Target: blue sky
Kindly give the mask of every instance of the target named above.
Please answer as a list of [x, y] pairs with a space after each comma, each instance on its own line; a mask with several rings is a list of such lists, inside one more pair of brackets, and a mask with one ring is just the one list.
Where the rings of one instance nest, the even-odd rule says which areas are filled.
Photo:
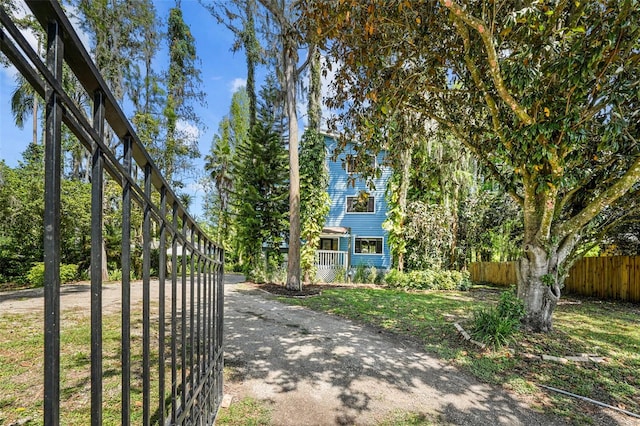
[[[185, 21], [190, 27], [196, 42], [196, 49], [201, 61], [200, 67], [202, 74], [202, 88], [206, 97], [206, 107], [195, 107], [207, 128], [198, 134], [199, 147], [202, 157], [208, 153], [214, 133], [216, 133], [220, 119], [228, 112], [233, 91], [245, 83], [246, 75], [246, 66], [243, 52], [232, 53], [230, 49], [233, 43], [233, 36], [227, 28], [218, 24], [208, 11], [195, 0], [182, 0], [181, 5]], [[4, 160], [10, 167], [16, 166], [31, 139], [31, 130], [28, 122], [24, 129], [18, 129], [14, 124], [10, 108], [10, 98], [15, 86], [14, 78], [15, 70], [8, 70], [0, 67], [0, 159]], [[191, 210], [196, 216], [200, 216], [203, 191], [193, 179], [184, 190], [196, 198]], [[166, 20], [169, 9], [175, 5], [174, 1], [165, 0], [154, 2], [159, 16]], [[201, 158], [194, 163], [196, 176], [203, 173], [203, 162]], [[260, 70], [259, 75], [264, 74], [264, 70]]]

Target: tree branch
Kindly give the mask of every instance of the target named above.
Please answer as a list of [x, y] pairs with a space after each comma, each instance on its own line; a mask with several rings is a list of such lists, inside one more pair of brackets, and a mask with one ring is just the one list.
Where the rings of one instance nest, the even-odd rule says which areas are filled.
[[504, 83], [498, 61], [498, 57], [491, 35], [483, 21], [470, 15], [459, 5], [451, 0], [439, 0], [444, 6], [452, 12], [454, 16], [460, 19], [478, 32], [483, 42], [487, 56], [489, 65], [490, 73], [496, 89], [500, 97], [511, 109], [522, 122], [526, 125], [534, 124], [534, 120], [520, 104], [516, 101], [506, 88]]
[[460, 19], [454, 18], [459, 35], [462, 37], [465, 52], [464, 57], [465, 62], [477, 87], [481, 90], [491, 114], [494, 131], [504, 143], [504, 136], [501, 130], [498, 108], [493, 98], [489, 93], [474, 63], [469, 54], [471, 43], [468, 30], [461, 21]]
[[622, 196], [640, 180], [640, 154], [631, 166], [623, 176], [601, 193], [576, 215], [561, 224], [557, 228], [557, 234], [561, 236], [569, 235], [588, 223], [591, 220], [605, 207], [613, 203]]
[[453, 134], [460, 141], [475, 154], [478, 159], [480, 159], [485, 166], [498, 182], [503, 185], [505, 189], [514, 200], [517, 203], [522, 206], [524, 202], [523, 196], [518, 195], [509, 179], [502, 174], [495, 164], [490, 161], [487, 156], [482, 153], [480, 149], [476, 144], [470, 143], [469, 138], [456, 124], [451, 121], [437, 115], [431, 113], [422, 108], [407, 103], [406, 106], [411, 109], [418, 111], [424, 114], [429, 118], [435, 121], [439, 124], [449, 129]]

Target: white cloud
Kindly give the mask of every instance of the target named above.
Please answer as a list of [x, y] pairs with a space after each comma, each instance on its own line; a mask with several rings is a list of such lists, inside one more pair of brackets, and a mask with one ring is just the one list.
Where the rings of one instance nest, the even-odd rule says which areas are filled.
[[232, 94], [242, 87], [246, 87], [246, 79], [240, 78], [236, 78], [231, 82], [230, 87], [230, 89]]
[[176, 129], [178, 133], [188, 141], [192, 143], [198, 140], [200, 136], [200, 130], [195, 126], [183, 120], [178, 120], [176, 124]]

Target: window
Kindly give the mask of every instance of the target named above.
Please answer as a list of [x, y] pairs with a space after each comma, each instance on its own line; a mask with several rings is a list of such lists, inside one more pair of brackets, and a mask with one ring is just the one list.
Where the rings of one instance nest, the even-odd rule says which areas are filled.
[[360, 254], [383, 254], [383, 238], [355, 238], [354, 252]]
[[320, 238], [320, 243], [319, 245], [321, 250], [338, 251], [338, 239], [332, 238]]
[[[347, 155], [346, 160], [346, 169], [349, 174], [357, 172], [356, 165], [358, 162], [358, 155]], [[365, 166], [372, 169], [376, 169], [376, 158], [374, 155], [366, 154], [369, 158], [370, 164]]]
[[348, 196], [347, 199], [347, 213], [375, 213], [375, 197], [371, 196]]

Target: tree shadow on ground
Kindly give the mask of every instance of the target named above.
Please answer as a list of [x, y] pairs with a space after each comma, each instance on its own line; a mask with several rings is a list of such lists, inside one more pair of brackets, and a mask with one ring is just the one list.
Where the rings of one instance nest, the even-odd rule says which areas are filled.
[[[427, 354], [416, 344], [397, 336], [333, 316], [279, 303], [263, 293], [256, 291], [227, 291], [225, 305], [225, 364], [235, 369], [244, 382], [251, 382], [256, 396], [266, 399], [282, 399], [293, 402], [304, 400], [307, 405], [298, 409], [302, 417], [296, 417], [291, 424], [374, 424], [380, 421], [380, 413], [389, 413], [395, 409], [434, 415], [443, 423], [476, 425], [495, 424], [557, 425], [567, 423], [566, 419], [540, 414], [497, 387], [484, 384]], [[620, 424], [614, 419], [604, 415], [595, 421], [602, 424]]]

